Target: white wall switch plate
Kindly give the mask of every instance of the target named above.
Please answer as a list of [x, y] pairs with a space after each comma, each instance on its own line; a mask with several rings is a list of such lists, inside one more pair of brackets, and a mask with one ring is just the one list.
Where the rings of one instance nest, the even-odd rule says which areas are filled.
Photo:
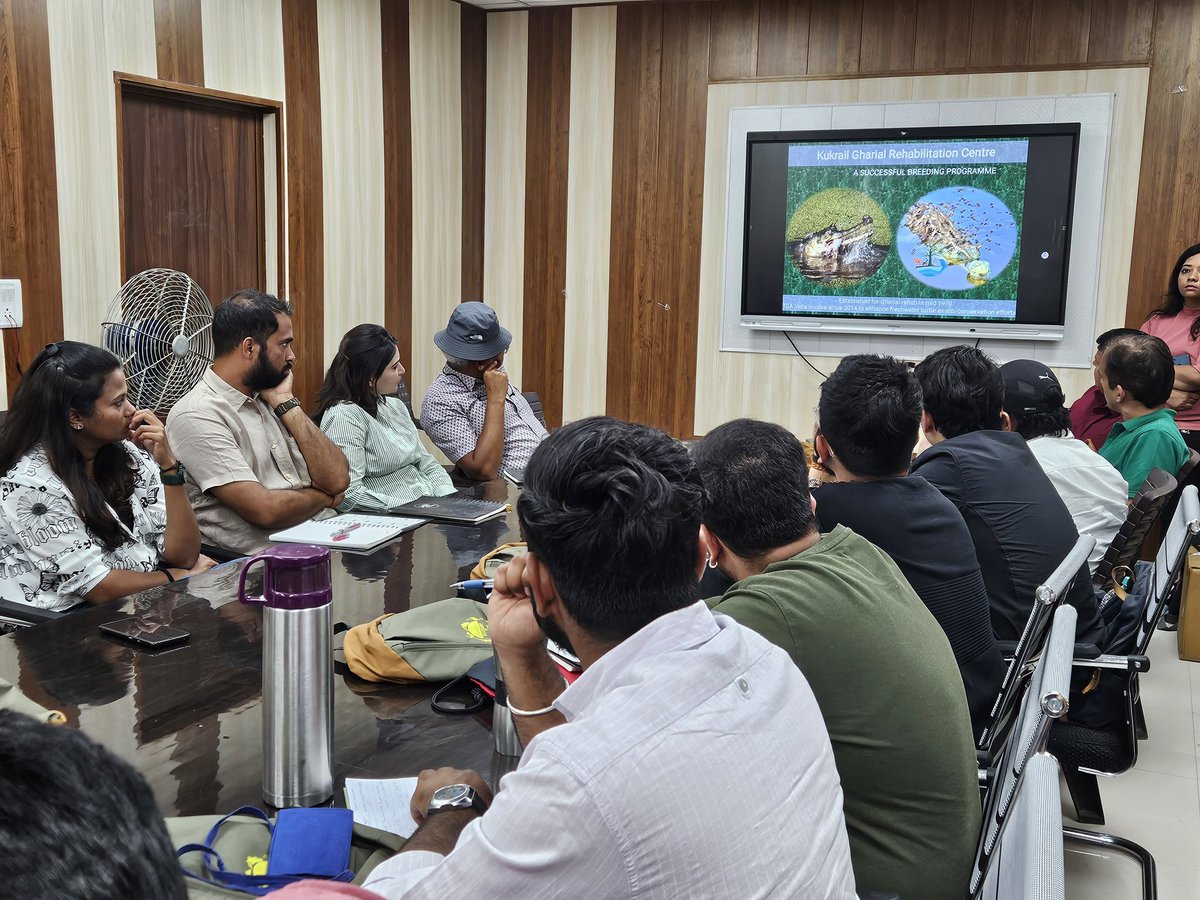
[[17, 328], [23, 326], [22, 281], [15, 279], [0, 279], [0, 328]]

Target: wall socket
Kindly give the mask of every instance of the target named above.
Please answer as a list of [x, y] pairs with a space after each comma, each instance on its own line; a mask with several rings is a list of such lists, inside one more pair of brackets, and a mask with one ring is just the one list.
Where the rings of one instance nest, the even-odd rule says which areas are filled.
[[23, 326], [23, 310], [21, 281], [16, 279], [0, 279], [0, 328], [17, 328]]

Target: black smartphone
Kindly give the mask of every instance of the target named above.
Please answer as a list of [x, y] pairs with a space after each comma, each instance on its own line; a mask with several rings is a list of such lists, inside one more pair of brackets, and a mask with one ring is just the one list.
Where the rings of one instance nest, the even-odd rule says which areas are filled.
[[185, 643], [190, 637], [189, 632], [168, 625], [147, 623], [137, 618], [129, 617], [100, 625], [100, 630], [105, 633], [151, 649], [161, 649]]

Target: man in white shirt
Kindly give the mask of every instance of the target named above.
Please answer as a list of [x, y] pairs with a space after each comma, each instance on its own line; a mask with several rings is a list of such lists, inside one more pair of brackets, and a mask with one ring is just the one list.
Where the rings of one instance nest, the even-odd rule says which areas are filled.
[[1089, 560], [1089, 569], [1093, 574], [1126, 517], [1128, 487], [1119, 470], [1073, 435], [1070, 428], [1070, 413], [1065, 407], [1061, 386], [1051, 369], [1036, 361], [1021, 358], [1000, 367], [1005, 385], [1003, 412], [1005, 430], [1019, 432], [1070, 512], [1079, 533], [1094, 536], [1096, 543]]
[[[659, 430], [606, 418], [591, 418], [552, 432], [531, 458], [518, 512], [530, 552], [499, 571], [489, 606], [489, 630], [504, 673], [510, 706], [525, 748], [518, 770], [505, 777], [494, 799], [478, 774], [449, 769], [422, 772], [412, 806], [422, 824], [401, 853], [376, 868], [363, 887], [389, 898], [643, 898], [853, 898], [855, 894], [839, 784], [828, 736], [809, 685], [784, 652], [698, 601], [697, 581], [706, 561], [698, 540], [704, 489], [686, 449]], [[546, 654], [546, 635], [576, 651], [585, 671], [569, 688]], [[319, 896], [310, 882], [299, 887], [308, 897]]]

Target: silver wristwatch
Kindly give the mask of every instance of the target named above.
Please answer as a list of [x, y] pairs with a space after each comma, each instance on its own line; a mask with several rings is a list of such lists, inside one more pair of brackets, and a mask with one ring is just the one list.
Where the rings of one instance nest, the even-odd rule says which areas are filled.
[[427, 816], [443, 810], [458, 810], [473, 809], [481, 815], [487, 810], [487, 805], [475, 789], [466, 784], [459, 783], [450, 785], [440, 788], [434, 792], [428, 806]]

